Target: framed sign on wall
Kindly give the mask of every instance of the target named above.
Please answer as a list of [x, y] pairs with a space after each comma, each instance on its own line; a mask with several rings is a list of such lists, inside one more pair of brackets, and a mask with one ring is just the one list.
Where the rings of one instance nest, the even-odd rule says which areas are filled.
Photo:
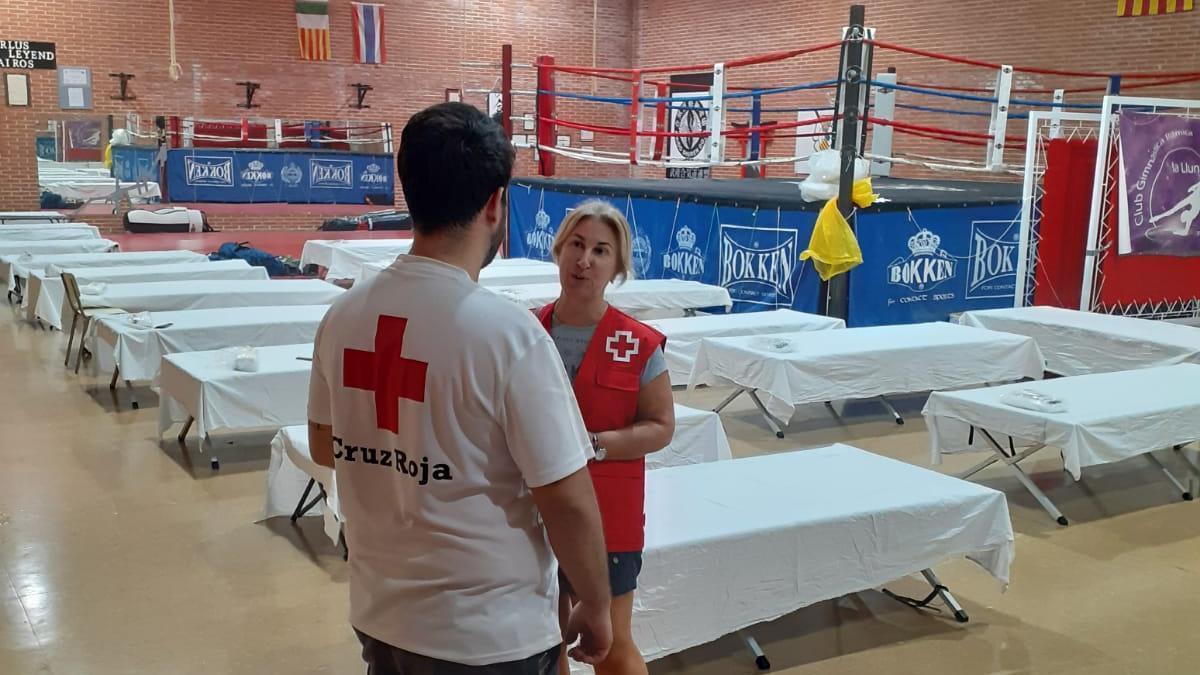
[[60, 109], [92, 109], [92, 81], [90, 68], [63, 67], [58, 70]]
[[6, 73], [5, 78], [6, 100], [7, 105], [21, 107], [29, 106], [29, 84], [28, 75], [23, 73]]

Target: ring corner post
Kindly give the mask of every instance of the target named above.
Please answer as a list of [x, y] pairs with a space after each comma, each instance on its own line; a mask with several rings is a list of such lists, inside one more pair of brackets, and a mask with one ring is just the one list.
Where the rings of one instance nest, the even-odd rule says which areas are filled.
[[[864, 89], [870, 79], [864, 75], [865, 21], [865, 5], [857, 4], [851, 6], [848, 26], [844, 36], [844, 58], [839, 78], [842, 82], [839, 116], [834, 128], [840, 128], [837, 138], [841, 161], [839, 178], [838, 209], [854, 229], [852, 192], [863, 118], [865, 98]], [[849, 311], [849, 274], [839, 274], [823, 284], [824, 315], [847, 320]]]
[[513, 135], [512, 120], [514, 109], [512, 103], [513, 57], [513, 46], [509, 44], [503, 44], [501, 50], [501, 106], [502, 126], [507, 137], [511, 139]]
[[636, 70], [631, 73], [630, 120], [628, 128], [629, 134], [629, 163], [631, 168], [637, 166], [639, 157], [639, 129], [641, 117], [641, 98], [642, 74], [640, 70]]
[[[667, 116], [667, 105], [664, 99], [670, 98], [671, 92], [667, 83], [658, 82], [653, 85], [657, 88], [655, 95], [658, 100], [655, 110], [654, 127], [655, 132], [668, 131]], [[657, 161], [663, 160], [667, 137], [660, 134], [654, 137], [652, 160]]]
[[541, 148], [551, 148], [555, 146], [554, 104], [554, 56], [543, 55], [538, 57], [536, 62], [537, 76], [536, 112], [537, 118], [538, 171], [540, 176], [553, 176], [555, 172], [555, 155]]
[[1004, 156], [1014, 70], [1012, 65], [1002, 65], [997, 74], [993, 93], [995, 101], [992, 105], [989, 129], [988, 149], [985, 158], [985, 166], [992, 171], [1002, 171], [1004, 167]]
[[709, 162], [715, 166], [720, 165], [724, 160], [723, 150], [724, 146], [723, 131], [725, 115], [724, 97], [726, 86], [726, 69], [724, 63], [715, 63], [713, 67], [713, 75], [710, 93], [712, 97], [709, 119]]
[[[764, 178], [766, 164], [756, 164], [765, 154], [763, 150], [763, 134], [756, 130], [763, 125], [762, 114], [762, 99], [761, 94], [755, 94], [751, 99], [751, 106], [749, 127], [754, 130], [750, 134], [748, 141], [748, 148], [747, 158], [755, 168], [754, 173], [756, 178]], [[744, 164], [742, 170], [742, 178], [746, 177], [748, 172]]]
[[[895, 120], [896, 90], [885, 85], [898, 83], [898, 75], [895, 67], [889, 67], [887, 72], [875, 76], [879, 89], [875, 92], [871, 114], [871, 154], [879, 158], [893, 158], [893, 127], [886, 124], [877, 124], [875, 120], [890, 122]], [[881, 159], [874, 159], [871, 164], [871, 176], [890, 177], [892, 169], [892, 162]]]

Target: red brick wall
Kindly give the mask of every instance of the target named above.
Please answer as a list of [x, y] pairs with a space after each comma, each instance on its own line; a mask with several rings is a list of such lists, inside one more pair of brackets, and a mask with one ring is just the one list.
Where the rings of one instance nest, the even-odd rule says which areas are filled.
[[[866, 1], [867, 25], [876, 28], [878, 40], [997, 63], [1080, 71], [1200, 71], [1200, 11], [1174, 15], [1117, 18], [1112, 0], [1037, 0], [1001, 2], [991, 0]], [[840, 37], [840, 28], [847, 23], [850, 3], [780, 2], [776, 0], [636, 0], [635, 21], [638, 26], [634, 62], [643, 66], [709, 62], [824, 43]], [[876, 73], [896, 66], [901, 81], [927, 82], [974, 87], [991, 87], [995, 71], [941, 63], [893, 52], [878, 51], [875, 58]], [[729, 84], [754, 86], [791, 84], [832, 79], [838, 67], [836, 50], [777, 64], [732, 71]], [[987, 132], [988, 118], [936, 115], [901, 110], [898, 120], [970, 131]], [[896, 150], [982, 160], [983, 148], [964, 149], [938, 142], [926, 142], [897, 134]], [[1102, 80], [1021, 75], [1014, 86], [1048, 88], [1104, 85]], [[896, 102], [964, 110], [988, 110], [987, 104], [961, 103], [900, 92]], [[1130, 92], [1150, 96], [1182, 96], [1200, 100], [1200, 82], [1186, 85]], [[808, 93], [767, 98], [775, 106], [821, 104], [826, 94]], [[1068, 94], [1068, 102], [1099, 102], [1101, 94]], [[1008, 133], [1024, 139], [1026, 123], [1014, 121]], [[1023, 154], [1010, 150], [1005, 160], [1023, 163]], [[772, 114], [765, 119], [795, 119], [794, 115]], [[793, 140], [778, 150], [790, 155]], [[1048, 98], [1045, 94], [1030, 94], [1025, 97]]]
[[[330, 1], [333, 60], [324, 63], [299, 60], [293, 3], [234, 0], [175, 0], [177, 58], [184, 72], [177, 82], [168, 78], [168, 3], [125, 0], [3, 0], [0, 4], [0, 38], [55, 42], [60, 65], [91, 67], [94, 81], [94, 116], [112, 114], [122, 121], [127, 111], [141, 114], [144, 128], [156, 114], [235, 120], [247, 115], [293, 120], [318, 119], [394, 123], [397, 137], [406, 119], [419, 109], [443, 100], [445, 88], [490, 88], [498, 84], [499, 68], [461, 68], [460, 61], [499, 61], [501, 44], [513, 43], [516, 62], [531, 63], [540, 53], [552, 53], [564, 62], [592, 64], [593, 4], [590, 0], [375, 0], [386, 5], [388, 64], [380, 67], [352, 64], [350, 0]], [[55, 71], [30, 71], [32, 108], [0, 107], [0, 210], [36, 208], [38, 201], [34, 129], [47, 116], [68, 117], [58, 109]], [[629, 0], [598, 0], [597, 64], [628, 67], [633, 43]], [[243, 89], [234, 83], [248, 79], [263, 85], [254, 100], [263, 107], [249, 113], [235, 106], [244, 99]], [[134, 73], [131, 89], [137, 101], [111, 101], [118, 88], [109, 72]], [[374, 85], [367, 98], [368, 111], [351, 110], [354, 81]], [[517, 89], [534, 89], [533, 71], [519, 70], [514, 84]], [[533, 113], [533, 99], [521, 96], [514, 104], [516, 114]], [[563, 168], [578, 173], [612, 171], [594, 164]], [[533, 172], [529, 151], [523, 151], [520, 172]], [[466, 94], [466, 100], [483, 107], [486, 99], [482, 94]]]
[[[588, 0], [386, 0], [389, 65], [378, 67], [352, 65], [349, 0], [330, 2], [334, 59], [323, 64], [298, 60], [292, 3], [227, 0], [179, 0], [175, 1], [177, 58], [184, 71], [178, 82], [169, 79], [167, 4], [114, 0], [5, 0], [0, 3], [0, 39], [55, 41], [61, 65], [91, 67], [95, 84], [95, 115], [138, 112], [144, 120], [171, 114], [237, 120], [247, 113], [235, 105], [244, 98], [236, 80], [260, 81], [258, 118], [391, 121], [398, 130], [414, 111], [443, 99], [445, 88], [490, 88], [498, 81], [499, 69], [460, 68], [459, 61], [497, 61], [501, 43], [513, 43], [517, 63], [530, 63], [540, 53], [554, 54], [560, 63], [591, 65], [593, 3]], [[1200, 13], [1119, 19], [1112, 0], [1077, 0], [997, 2], [993, 0], [880, 0], [867, 3], [867, 18], [882, 40], [990, 61], [1085, 70], [1200, 70]], [[837, 40], [848, 13], [848, 3], [800, 3], [775, 0], [598, 0], [597, 65], [617, 66], [701, 63]], [[36, 123], [47, 115], [64, 116], [58, 109], [54, 71], [31, 71], [32, 108], [0, 108], [0, 209], [35, 208], [37, 196], [33, 135]], [[837, 68], [835, 51], [733, 73], [730, 85], [784, 85], [831, 78]], [[881, 52], [875, 62], [877, 72], [894, 65], [904, 80], [986, 87], [994, 73], [980, 69], [942, 65], [915, 57]], [[560, 117], [624, 127], [626, 111], [620, 107], [561, 101]], [[561, 75], [557, 88], [627, 97], [626, 85]], [[979, 158], [983, 151], [907, 139], [897, 141], [899, 151]], [[906, 121], [979, 131], [986, 130], [986, 118], [933, 116], [905, 111]], [[560, 175], [626, 175], [628, 168], [558, 160]], [[288, 214], [245, 224], [310, 228], [320, 219], [311, 215]], [[117, 84], [108, 74], [119, 70], [137, 75], [131, 86], [137, 102], [112, 101]], [[352, 82], [374, 84], [365, 112], [351, 110]], [[767, 102], [779, 106], [825, 103], [825, 93], [802, 93]], [[1080, 79], [1020, 77], [1019, 86], [1079, 86]], [[902, 92], [900, 102], [979, 110], [981, 106], [926, 100]], [[1153, 93], [1200, 98], [1200, 86], [1195, 83]], [[517, 70], [514, 85], [519, 90], [534, 89], [533, 71]], [[621, 151], [625, 140], [599, 138], [594, 147]], [[518, 96], [514, 113], [532, 113], [532, 99]], [[533, 173], [529, 150], [521, 152], [520, 173]], [[791, 140], [776, 144], [771, 154], [790, 154]], [[467, 100], [483, 106], [484, 96], [468, 94]], [[1096, 101], [1097, 95], [1074, 95], [1072, 100]], [[1023, 125], [1015, 121], [1009, 133], [1023, 135]], [[577, 147], [579, 132], [563, 130]], [[766, 119], [789, 119], [789, 114], [769, 114]]]

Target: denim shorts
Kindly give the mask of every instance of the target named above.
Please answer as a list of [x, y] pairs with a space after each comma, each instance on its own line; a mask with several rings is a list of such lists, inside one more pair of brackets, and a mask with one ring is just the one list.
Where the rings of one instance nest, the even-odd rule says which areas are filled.
[[[642, 551], [631, 552], [607, 553], [610, 587], [612, 597], [618, 597], [634, 591], [637, 587], [637, 579], [642, 567]], [[560, 568], [559, 574], [560, 590], [575, 595], [569, 581]]]

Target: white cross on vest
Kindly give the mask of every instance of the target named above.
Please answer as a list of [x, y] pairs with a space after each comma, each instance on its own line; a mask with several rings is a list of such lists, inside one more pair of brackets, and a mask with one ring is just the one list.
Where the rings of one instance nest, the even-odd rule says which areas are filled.
[[632, 332], [621, 330], [616, 332], [606, 340], [605, 347], [606, 352], [612, 355], [614, 361], [625, 363], [630, 362], [633, 356], [637, 354], [639, 350], [639, 343], [634, 338]]

